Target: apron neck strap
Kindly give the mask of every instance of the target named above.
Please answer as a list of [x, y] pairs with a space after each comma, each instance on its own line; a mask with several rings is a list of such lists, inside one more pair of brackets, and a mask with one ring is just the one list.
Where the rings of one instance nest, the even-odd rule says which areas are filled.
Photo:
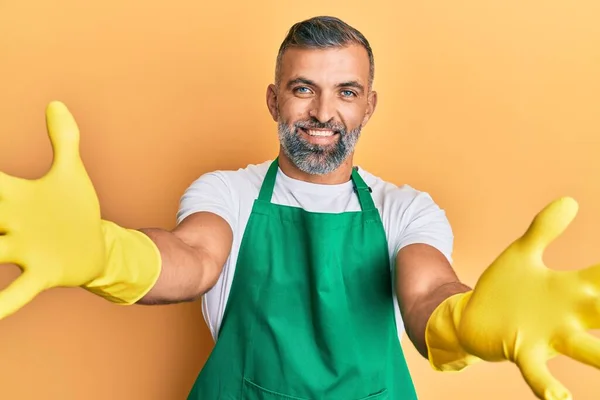
[[274, 188], [279, 165], [278, 162], [278, 158], [276, 158], [271, 164], [262, 183], [258, 199], [262, 201], [270, 203], [271, 201]]
[[[365, 211], [376, 209], [372, 198], [370, 194], [372, 190], [364, 181], [358, 172], [358, 167], [353, 167], [351, 176], [354, 186], [354, 190], [358, 197], [362, 210]], [[271, 164], [262, 183], [258, 199], [262, 201], [270, 203], [272, 198], [276, 178], [279, 166], [277, 157]]]
[[363, 211], [368, 211], [373, 210], [376, 208], [373, 200], [371, 195], [372, 189], [367, 185], [358, 172], [358, 167], [352, 167], [352, 179], [354, 186], [354, 190], [357, 194], [361, 207]]

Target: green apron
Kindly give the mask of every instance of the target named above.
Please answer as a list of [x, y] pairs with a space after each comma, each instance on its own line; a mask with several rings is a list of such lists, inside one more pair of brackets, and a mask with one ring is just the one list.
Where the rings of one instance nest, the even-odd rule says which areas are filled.
[[317, 213], [271, 203], [279, 163], [276, 158], [270, 166], [252, 210], [241, 244], [234, 277], [216, 344], [190, 392], [188, 400], [405, 400], [413, 400], [417, 397], [397, 334], [388, 247], [383, 225], [367, 186], [355, 168], [351, 177], [363, 211], [339, 213]]

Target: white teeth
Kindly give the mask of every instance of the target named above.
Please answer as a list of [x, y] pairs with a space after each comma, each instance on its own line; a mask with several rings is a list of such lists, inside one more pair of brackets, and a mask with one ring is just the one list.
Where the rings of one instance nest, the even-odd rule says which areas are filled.
[[327, 130], [307, 130], [307, 133], [312, 136], [317, 136], [326, 137], [331, 136], [335, 133], [333, 131]]

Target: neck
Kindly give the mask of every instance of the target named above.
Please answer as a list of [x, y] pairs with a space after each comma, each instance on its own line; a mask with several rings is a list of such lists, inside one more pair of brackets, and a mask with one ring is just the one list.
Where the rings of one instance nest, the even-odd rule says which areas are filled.
[[337, 169], [330, 173], [322, 175], [309, 174], [299, 169], [285, 154], [281, 149], [279, 156], [279, 166], [284, 174], [290, 178], [317, 184], [331, 184], [329, 185], [341, 184], [347, 182], [351, 179], [353, 157], [350, 155]]

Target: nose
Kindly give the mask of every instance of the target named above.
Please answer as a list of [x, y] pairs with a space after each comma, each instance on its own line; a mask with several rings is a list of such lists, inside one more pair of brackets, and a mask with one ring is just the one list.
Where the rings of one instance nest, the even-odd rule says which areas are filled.
[[327, 95], [321, 94], [313, 99], [309, 113], [311, 117], [317, 120], [321, 123], [327, 123], [333, 120], [335, 113], [335, 106], [333, 101], [330, 98], [329, 100]]

